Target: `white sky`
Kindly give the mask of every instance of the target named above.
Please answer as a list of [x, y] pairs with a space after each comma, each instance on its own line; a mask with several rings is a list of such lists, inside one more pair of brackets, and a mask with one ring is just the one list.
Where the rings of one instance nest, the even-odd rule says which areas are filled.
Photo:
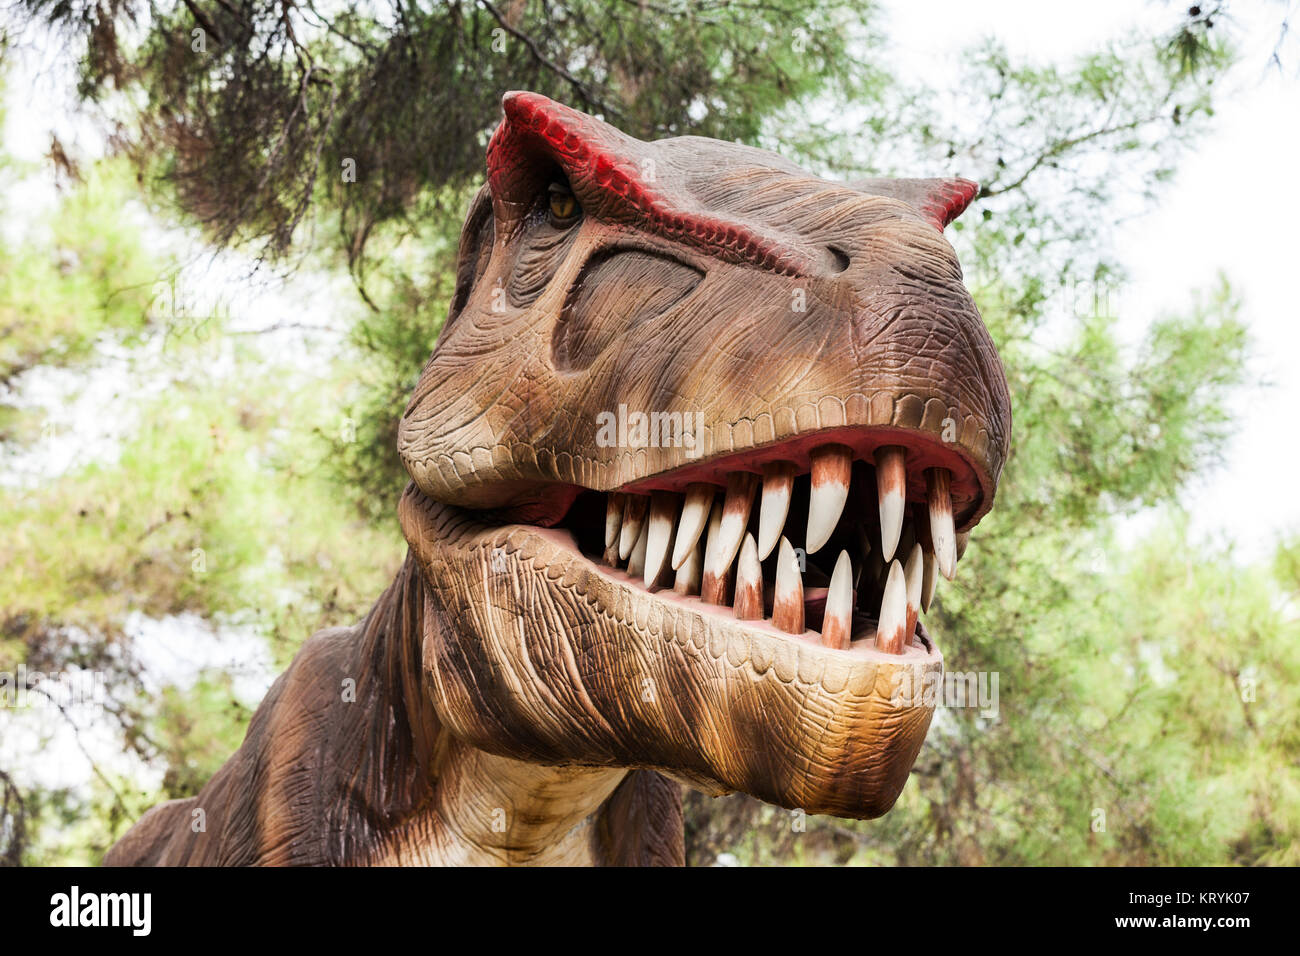
[[[1225, 466], [1205, 476], [1185, 499], [1197, 533], [1235, 539], [1242, 560], [1267, 557], [1280, 533], [1300, 533], [1300, 496], [1272, 486], [1300, 472], [1300, 297], [1294, 284], [1300, 271], [1300, 243], [1294, 218], [1300, 211], [1300, 43], [1291, 41], [1284, 50], [1285, 74], [1267, 65], [1289, 6], [1293, 33], [1300, 33], [1300, 2], [1268, 4], [1233, 3], [1236, 37], [1242, 55], [1220, 89], [1221, 101], [1210, 133], [1180, 165], [1178, 174], [1152, 213], [1122, 226], [1117, 238], [1117, 258], [1129, 271], [1132, 283], [1120, 299], [1118, 315], [1137, 324], [1186, 307], [1191, 290], [1210, 288], [1221, 269], [1243, 299], [1242, 316], [1253, 336], [1252, 378], [1272, 385], [1243, 394], [1237, 405], [1240, 430], [1229, 449]], [[1018, 0], [928, 0], [887, 2], [889, 41], [900, 48], [903, 67], [921, 71], [933, 82], [936, 70], [949, 70], [957, 52], [984, 37], [995, 36], [1013, 56], [1041, 62], [1066, 60], [1124, 36], [1138, 24], [1148, 33], [1171, 25], [1181, 5], [1127, 0], [1096, 0], [1081, 6]]]

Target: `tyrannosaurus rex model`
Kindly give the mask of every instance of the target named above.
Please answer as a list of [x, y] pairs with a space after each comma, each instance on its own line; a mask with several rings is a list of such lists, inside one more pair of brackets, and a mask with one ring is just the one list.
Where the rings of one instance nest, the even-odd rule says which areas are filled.
[[824, 181], [765, 151], [692, 136], [645, 143], [536, 94], [510, 93], [487, 153], [488, 181], [471, 206], [460, 240], [457, 286], [445, 326], [400, 424], [399, 451], [412, 480], [398, 506], [409, 552], [400, 574], [361, 624], [313, 635], [258, 708], [242, 746], [197, 796], [152, 808], [107, 854], [108, 864], [228, 864], [683, 863], [680, 781], [714, 794], [737, 790], [804, 812], [871, 819], [895, 802], [929, 727], [934, 699], [913, 691], [942, 670], [942, 657], [917, 615], [929, 608], [938, 574], [951, 578], [967, 532], [990, 507], [1009, 446], [1010, 408], [1004, 373], [942, 230], [971, 200], [976, 186], [964, 180]]

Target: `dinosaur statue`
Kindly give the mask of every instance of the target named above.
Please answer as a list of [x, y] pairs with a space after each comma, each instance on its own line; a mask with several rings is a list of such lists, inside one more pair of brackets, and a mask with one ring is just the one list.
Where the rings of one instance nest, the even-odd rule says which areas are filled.
[[884, 815], [899, 795], [930, 725], [934, 699], [915, 690], [942, 673], [942, 657], [923, 623], [940, 575], [952, 579], [969, 530], [989, 509], [1009, 449], [1010, 411], [1005, 375], [942, 229], [974, 198], [975, 184], [961, 179], [827, 182], [764, 150], [692, 136], [644, 142], [535, 93], [511, 92], [487, 151], [487, 181], [471, 204], [460, 238], [456, 287], [443, 330], [400, 423], [399, 452], [411, 479], [397, 506], [409, 553], [395, 580], [360, 624], [314, 634], [255, 711], [243, 744], [197, 796], [155, 806], [107, 853], [106, 864], [683, 864], [682, 783], [715, 795], [738, 790], [791, 810], [856, 818]]

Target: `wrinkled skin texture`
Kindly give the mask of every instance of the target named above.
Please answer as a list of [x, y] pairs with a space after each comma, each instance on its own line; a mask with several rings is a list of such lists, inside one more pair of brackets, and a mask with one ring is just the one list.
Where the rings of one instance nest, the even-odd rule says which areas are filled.
[[[907, 448], [909, 499], [923, 500], [925, 467], [949, 468], [957, 530], [969, 530], [989, 508], [1009, 448], [1010, 412], [1004, 375], [942, 230], [974, 196], [965, 180], [822, 181], [766, 151], [691, 137], [644, 143], [534, 94], [510, 94], [488, 153], [488, 181], [467, 214], [450, 317], [401, 422], [399, 450], [412, 480], [398, 507], [410, 551], [399, 577], [358, 627], [315, 634], [258, 708], [243, 745], [196, 798], [156, 806], [109, 852], [108, 864], [683, 863], [680, 781], [714, 794], [740, 790], [787, 808], [866, 819], [886, 812], [897, 798], [928, 729], [933, 705], [896, 694], [901, 683], [941, 672], [942, 657], [926, 637], [896, 655], [831, 650], [648, 591], [583, 554], [557, 525], [581, 491], [680, 489], [680, 471], [721, 484], [775, 447], [806, 471], [812, 447], [833, 439], [866, 460], [882, 444]], [[697, 415], [696, 447], [614, 448], [598, 439], [597, 415], [620, 407]], [[546, 211], [556, 183], [577, 202], [573, 218]], [[355, 701], [342, 700], [346, 680], [355, 680]]]

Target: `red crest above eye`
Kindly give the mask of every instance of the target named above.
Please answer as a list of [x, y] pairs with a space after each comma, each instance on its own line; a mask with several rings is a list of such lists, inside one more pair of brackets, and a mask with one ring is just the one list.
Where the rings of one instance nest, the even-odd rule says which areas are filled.
[[504, 120], [494, 133], [488, 147], [488, 180], [499, 214], [509, 220], [537, 196], [557, 167], [563, 173], [586, 211], [607, 221], [635, 223], [638, 227], [697, 248], [725, 261], [750, 264], [789, 275], [814, 274], [817, 264], [774, 232], [703, 209], [687, 195], [664, 190], [644, 173], [658, 156], [653, 147], [596, 119], [534, 93], [510, 92], [503, 97]]
[[[707, 208], [687, 190], [666, 188], [662, 166], [658, 177], [651, 173], [661, 155], [654, 145], [631, 137], [601, 121], [535, 93], [515, 91], [503, 96], [504, 119], [491, 138], [487, 151], [488, 181], [497, 215], [504, 223], [518, 222], [557, 173], [562, 173], [586, 211], [598, 219], [626, 224], [696, 248], [720, 260], [751, 265], [791, 276], [812, 276], [826, 268], [818, 250], [807, 249], [771, 225]], [[965, 179], [883, 179], [851, 184], [863, 192], [895, 198], [906, 202], [940, 230], [958, 216], [975, 197], [979, 186]]]

